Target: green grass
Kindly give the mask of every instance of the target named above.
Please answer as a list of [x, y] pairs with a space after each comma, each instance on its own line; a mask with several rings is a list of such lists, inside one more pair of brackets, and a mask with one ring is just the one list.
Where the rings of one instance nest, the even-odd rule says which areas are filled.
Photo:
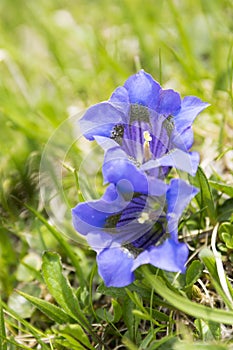
[[[131, 1], [84, 0], [72, 1], [53, 0], [48, 1], [0, 0], [0, 128], [1, 132], [0, 159], [0, 291], [1, 295], [0, 320], [0, 349], [11, 349], [46, 349], [168, 349], [233, 349], [232, 302], [226, 297], [224, 279], [228, 275], [228, 291], [232, 299], [232, 273], [233, 251], [232, 247], [233, 197], [231, 188], [233, 183], [233, 117], [233, 4], [231, 0]], [[201, 188], [201, 194], [192, 203], [181, 223], [181, 233], [190, 246], [190, 259], [186, 275], [182, 277], [160, 271], [138, 269], [136, 282], [127, 289], [105, 288], [97, 272], [94, 254], [76, 234], [72, 228], [69, 210], [83, 197], [98, 197], [102, 192], [100, 164], [102, 156], [98, 149], [91, 150], [81, 137], [77, 143], [71, 144], [72, 128], [66, 121], [69, 115], [77, 114], [92, 104], [108, 99], [114, 89], [141, 68], [148, 72], [165, 87], [173, 88], [183, 95], [195, 95], [212, 105], [195, 121], [195, 149], [200, 152], [202, 169], [193, 181]], [[53, 189], [39, 181], [40, 166], [55, 147], [55, 159], [63, 170], [62, 186], [64, 195], [60, 200], [66, 204], [64, 218], [59, 222], [59, 201], [52, 205], [42, 200], [39, 193], [41, 186], [49, 192]], [[223, 272], [219, 267], [219, 259], [211, 254], [211, 235], [214, 224], [220, 224], [219, 233], [214, 243], [221, 253]], [[54, 269], [58, 279], [51, 283], [49, 271]], [[80, 166], [85, 158], [94, 167]], [[91, 177], [94, 171], [98, 175], [93, 186]], [[76, 186], [78, 174], [82, 186], [81, 190]], [[45, 149], [45, 158], [41, 158]]]

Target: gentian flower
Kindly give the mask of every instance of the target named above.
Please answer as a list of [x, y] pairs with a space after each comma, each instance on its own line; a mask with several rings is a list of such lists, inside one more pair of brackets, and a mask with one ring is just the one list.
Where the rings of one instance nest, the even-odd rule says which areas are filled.
[[171, 271], [185, 272], [185, 265], [188, 255], [187, 244], [178, 242], [178, 221], [184, 209], [196, 194], [198, 190], [181, 179], [173, 179], [169, 186], [160, 180], [154, 180], [153, 188], [149, 187], [152, 195], [144, 187], [143, 193], [136, 192], [134, 187], [123, 175], [118, 185], [110, 184], [101, 199], [78, 204], [72, 211], [74, 226], [78, 232], [85, 236], [92, 249], [97, 252], [97, 261], [99, 273], [107, 286], [122, 287], [134, 282], [134, 271], [141, 265], [149, 263], [159, 268]]
[[188, 96], [181, 100], [180, 95], [176, 92], [170, 89], [162, 89], [160, 85], [147, 73], [142, 70], [130, 77], [123, 86], [117, 88], [108, 101], [97, 104], [89, 108], [80, 121], [81, 128], [85, 137], [90, 140], [95, 140], [105, 149], [108, 167], [115, 168], [118, 163], [119, 159], [124, 160], [130, 159], [133, 164], [151, 176], [163, 179], [172, 167], [182, 170], [191, 174], [195, 175], [199, 162], [199, 156], [197, 152], [189, 152], [193, 142], [192, 123], [196, 117], [208, 104], [193, 96]]
[[172, 167], [186, 172], [195, 175], [199, 162], [199, 156], [197, 152], [190, 152], [193, 142], [192, 124], [195, 118], [208, 104], [193, 96], [188, 96], [181, 100], [179, 94], [171, 89], [165, 90], [148, 74], [142, 71], [130, 77], [123, 86], [117, 88], [108, 101], [100, 103], [89, 108], [80, 121], [82, 132], [87, 139], [97, 141], [105, 151], [104, 162], [102, 167], [104, 182], [109, 184], [103, 196], [99, 199], [78, 204], [72, 211], [73, 223], [76, 230], [85, 237], [90, 245], [97, 253], [98, 270], [106, 285], [118, 287], [126, 286], [134, 281], [134, 272], [139, 266], [149, 263], [159, 268], [175, 272], [184, 272], [188, 254], [187, 244], [178, 242], [178, 223], [183, 211], [199, 190], [180, 179], [174, 179], [167, 183], [167, 175]]

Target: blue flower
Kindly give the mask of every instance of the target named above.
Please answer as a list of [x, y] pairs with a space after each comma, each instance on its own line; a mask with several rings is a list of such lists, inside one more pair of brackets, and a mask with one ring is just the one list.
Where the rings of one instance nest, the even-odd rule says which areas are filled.
[[184, 272], [188, 254], [187, 245], [178, 241], [178, 221], [184, 209], [196, 194], [198, 190], [179, 179], [173, 179], [168, 186], [162, 180], [156, 179], [148, 185], [141, 188], [142, 192], [135, 192], [136, 185], [131, 183], [123, 174], [117, 185], [112, 183], [108, 186], [105, 193], [101, 199], [78, 204], [72, 211], [73, 221], [74, 226], [79, 233], [86, 236], [88, 243], [97, 253], [97, 261], [99, 273], [107, 286], [122, 287], [134, 282], [134, 271], [141, 265], [149, 263], [161, 269]]
[[189, 152], [193, 142], [192, 123], [196, 117], [208, 104], [193, 96], [188, 96], [181, 100], [180, 95], [176, 92], [170, 89], [162, 89], [160, 85], [148, 74], [142, 70], [130, 77], [123, 86], [117, 88], [108, 101], [97, 104], [89, 108], [80, 121], [82, 131], [85, 137], [90, 140], [95, 140], [106, 150], [106, 157], [109, 167], [115, 167], [119, 159], [122, 161], [129, 159], [133, 164], [151, 176], [163, 179], [168, 173], [171, 167], [179, 169], [189, 173], [195, 175], [199, 162], [199, 156], [197, 152]]
[[188, 96], [181, 100], [179, 94], [171, 89], [165, 90], [148, 74], [142, 71], [130, 77], [123, 86], [117, 88], [108, 101], [100, 103], [88, 109], [80, 121], [81, 128], [85, 137], [90, 140], [96, 140], [105, 151], [104, 161], [102, 169], [104, 181], [108, 186], [101, 199], [78, 204], [72, 211], [73, 223], [76, 230], [85, 237], [90, 245], [97, 253], [97, 260], [99, 272], [107, 286], [123, 287], [134, 281], [134, 271], [141, 265], [149, 263], [161, 269], [184, 272], [188, 254], [187, 245], [178, 241], [178, 223], [184, 209], [199, 190], [179, 179], [173, 179], [168, 185], [166, 177], [172, 167], [181, 170], [195, 176], [199, 161], [199, 156], [197, 152], [190, 152], [193, 142], [192, 124], [195, 118], [208, 104], [193, 96]]

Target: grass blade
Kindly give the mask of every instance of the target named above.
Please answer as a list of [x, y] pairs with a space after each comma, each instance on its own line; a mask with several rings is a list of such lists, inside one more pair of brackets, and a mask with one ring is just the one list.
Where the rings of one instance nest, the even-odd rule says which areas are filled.
[[2, 307], [0, 307], [0, 349], [5, 350], [7, 350], [7, 345], [4, 339], [6, 338], [5, 324], [4, 320], [4, 316]]
[[21, 317], [20, 316], [20, 315], [10, 308], [0, 299], [0, 304], [3, 309], [6, 310], [9, 315], [19, 322], [28, 330], [29, 330], [33, 337], [37, 340], [38, 344], [40, 344], [42, 350], [49, 350], [49, 348], [44, 342], [42, 339], [47, 337], [46, 336], [43, 332], [39, 330], [35, 327], [31, 325], [31, 324]]
[[226, 324], [233, 325], [233, 312], [231, 311], [220, 310], [215, 308], [211, 308], [191, 301], [171, 290], [165, 285], [165, 282], [158, 277], [156, 277], [149, 272], [148, 268], [144, 266], [142, 269], [145, 276], [150, 285], [154, 288], [155, 292], [165, 299], [173, 306], [177, 309], [185, 313], [194, 317], [210, 321]]
[[79, 279], [80, 286], [82, 287], [86, 285], [82, 270], [81, 270], [78, 257], [77, 257], [72, 248], [69, 244], [55, 228], [49, 224], [45, 218], [37, 211], [33, 208], [25, 204], [28, 210], [29, 210], [42, 222], [55, 238], [59, 243], [68, 257], [70, 258], [71, 262], [75, 269], [78, 277]]
[[60, 308], [46, 301], [30, 295], [18, 290], [16, 290], [16, 292], [32, 303], [35, 306], [42, 312], [51, 319], [56, 322], [60, 324], [66, 323], [70, 322], [70, 323], [74, 322], [74, 319], [73, 319], [66, 313]]
[[98, 336], [92, 329], [89, 323], [86, 319], [81, 309], [80, 309], [78, 300], [73, 291], [67, 279], [62, 273], [62, 268], [60, 256], [56, 252], [44, 252], [42, 259], [42, 273], [47, 286], [50, 292], [60, 306], [67, 314], [73, 318], [95, 338], [98, 342], [102, 344], [101, 340]]

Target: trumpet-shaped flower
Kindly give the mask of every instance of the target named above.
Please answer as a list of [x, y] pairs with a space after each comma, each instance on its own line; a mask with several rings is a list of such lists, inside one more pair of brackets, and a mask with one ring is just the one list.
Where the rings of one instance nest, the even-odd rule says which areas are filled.
[[189, 152], [193, 142], [192, 123], [196, 117], [208, 104], [193, 96], [188, 96], [181, 100], [180, 95], [176, 92], [170, 89], [162, 89], [160, 85], [148, 74], [142, 70], [130, 77], [123, 86], [117, 88], [108, 101], [97, 104], [89, 108], [84, 115], [80, 122], [83, 133], [86, 138], [90, 140], [95, 140], [105, 149], [108, 162], [108, 166], [115, 167], [116, 163], [116, 159], [128, 159], [139, 168], [152, 176], [164, 178], [172, 167], [182, 170], [191, 174], [195, 175], [199, 161], [199, 156], [197, 152]]
[[99, 272], [107, 286], [123, 287], [134, 281], [134, 271], [140, 266], [148, 263], [165, 270], [184, 272], [188, 254], [187, 244], [178, 242], [178, 223], [183, 211], [198, 190], [180, 179], [172, 179], [168, 185], [165, 178], [172, 167], [181, 170], [195, 176], [199, 161], [199, 156], [197, 152], [190, 152], [193, 142], [192, 123], [196, 117], [208, 104], [193, 96], [188, 96], [182, 99], [178, 93], [170, 89], [164, 89], [148, 74], [142, 70], [127, 80], [123, 86], [117, 88], [108, 101], [97, 104], [89, 108], [80, 121], [82, 132], [87, 139], [97, 141], [105, 151], [103, 166], [103, 172], [104, 182], [109, 184], [102, 198], [78, 204], [72, 211], [73, 221], [74, 226], [79, 233], [85, 236], [89, 244], [97, 253], [97, 260]]
[[[123, 177], [117, 185], [111, 184], [107, 187], [106, 191], [101, 199], [78, 204], [72, 211], [74, 226], [78, 232], [86, 236], [88, 243], [97, 253], [97, 260], [99, 273], [107, 286], [123, 287], [134, 281], [134, 271], [141, 265], [149, 263], [161, 269], [184, 272], [188, 253], [187, 245], [178, 241], [178, 221], [184, 209], [198, 190], [179, 179], [173, 179], [169, 186], [160, 180], [155, 180], [153, 185], [149, 185], [143, 189], [140, 184], [132, 184]], [[137, 192], [138, 187], [145, 193]]]

